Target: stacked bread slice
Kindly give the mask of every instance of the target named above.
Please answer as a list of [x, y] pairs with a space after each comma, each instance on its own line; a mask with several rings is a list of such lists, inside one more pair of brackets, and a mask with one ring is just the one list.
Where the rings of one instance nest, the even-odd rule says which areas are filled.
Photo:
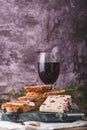
[[43, 102], [43, 101], [47, 98], [43, 97], [43, 95], [45, 91], [49, 91], [52, 90], [52, 86], [50, 85], [40, 85], [36, 86], [28, 86], [24, 87], [24, 89], [27, 93], [26, 95], [22, 97], [18, 97], [18, 100], [14, 101], [10, 101], [10, 102], [3, 103], [1, 107], [3, 112], [5, 113], [9, 113], [22, 112], [26, 112], [34, 110], [37, 110], [39, 107]]
[[24, 88], [26, 91], [27, 92], [25, 96], [21, 97], [18, 98], [19, 101], [25, 101], [29, 102], [30, 101], [35, 103], [35, 110], [38, 110], [41, 104], [45, 101], [46, 97], [44, 95], [45, 92], [48, 92], [52, 90], [52, 85], [40, 85], [38, 86], [25, 86]]

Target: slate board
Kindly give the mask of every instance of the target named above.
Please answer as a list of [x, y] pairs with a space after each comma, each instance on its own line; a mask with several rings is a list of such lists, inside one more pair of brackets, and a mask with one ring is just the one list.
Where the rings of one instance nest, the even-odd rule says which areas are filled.
[[1, 120], [15, 122], [19, 122], [30, 121], [34, 121], [49, 122], [71, 122], [79, 120], [83, 118], [84, 114], [84, 113], [79, 112], [73, 113], [62, 113], [64, 114], [60, 113], [54, 113], [42, 112], [36, 111], [38, 112], [33, 111], [35, 112], [20, 113], [5, 114], [2, 114], [1, 119]]

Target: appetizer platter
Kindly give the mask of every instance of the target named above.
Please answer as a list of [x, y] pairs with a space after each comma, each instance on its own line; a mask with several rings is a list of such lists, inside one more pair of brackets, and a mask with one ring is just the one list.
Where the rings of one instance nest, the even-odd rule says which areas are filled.
[[73, 104], [71, 95], [67, 95], [65, 94], [65, 90], [52, 90], [52, 85], [39, 85], [37, 86], [25, 86], [24, 89], [26, 91], [26, 95], [21, 97], [18, 97], [18, 100], [16, 101], [7, 102], [2, 104], [1, 109], [2, 109], [2, 113], [1, 120], [16, 122], [33, 121], [50, 122], [70, 122], [82, 119], [84, 115], [85, 114], [81, 112], [76, 110], [73, 110], [72, 107]]

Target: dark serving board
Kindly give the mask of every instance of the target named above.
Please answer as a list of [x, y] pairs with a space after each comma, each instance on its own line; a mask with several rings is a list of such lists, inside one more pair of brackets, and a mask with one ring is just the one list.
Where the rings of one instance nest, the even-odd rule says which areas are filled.
[[30, 121], [34, 121], [49, 122], [71, 122], [82, 119], [82, 118], [84, 115], [84, 113], [79, 112], [65, 113], [64, 114], [60, 113], [54, 113], [42, 112], [36, 111], [38, 112], [33, 111], [35, 112], [20, 113], [6, 114], [2, 114], [1, 119], [2, 120], [14, 122], [19, 122]]

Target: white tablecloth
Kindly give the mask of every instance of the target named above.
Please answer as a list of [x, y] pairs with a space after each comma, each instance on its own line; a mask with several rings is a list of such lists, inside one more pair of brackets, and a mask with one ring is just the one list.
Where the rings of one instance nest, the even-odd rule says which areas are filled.
[[33, 126], [30, 124], [34, 123], [34, 124], [37, 122], [33, 121], [24, 122], [24, 125], [18, 124], [20, 123], [16, 123], [5, 121], [0, 121], [0, 130], [54, 130], [56, 127], [57, 129], [64, 128], [69, 128], [81, 126], [87, 126], [87, 121], [84, 121], [80, 120], [75, 122], [69, 123], [44, 123], [40, 122], [40, 126]]

